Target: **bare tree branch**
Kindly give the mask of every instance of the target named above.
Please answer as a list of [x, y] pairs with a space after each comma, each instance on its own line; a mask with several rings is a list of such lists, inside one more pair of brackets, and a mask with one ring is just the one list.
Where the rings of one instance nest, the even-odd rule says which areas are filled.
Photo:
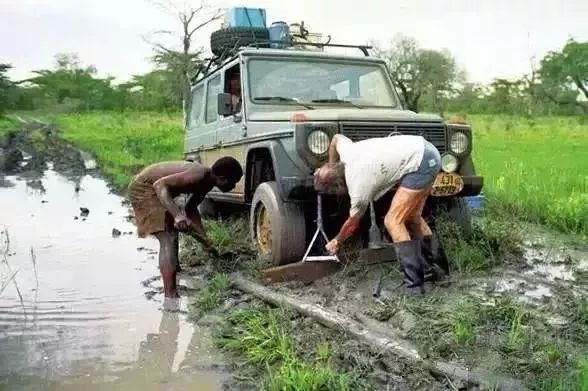
[[193, 28], [189, 33], [189, 37], [191, 38], [191, 37], [195, 32], [214, 21], [218, 20], [222, 17], [222, 13], [220, 9], [216, 11], [216, 13], [207, 20]]

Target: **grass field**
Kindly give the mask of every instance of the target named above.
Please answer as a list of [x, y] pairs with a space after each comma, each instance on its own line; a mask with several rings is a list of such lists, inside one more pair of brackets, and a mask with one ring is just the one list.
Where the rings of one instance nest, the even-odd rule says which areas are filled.
[[14, 117], [10, 116], [4, 116], [0, 115], [0, 135], [4, 134], [5, 132], [13, 129], [19, 126], [18, 122]]
[[57, 121], [63, 131], [63, 138], [95, 154], [100, 163], [102, 170], [111, 176], [115, 185], [120, 188], [125, 188], [133, 176], [143, 167], [151, 163], [166, 160], [183, 160], [183, 139], [182, 118], [181, 114], [170, 115], [163, 113], [124, 113], [106, 112], [104, 113], [78, 114], [70, 114], [57, 117]]
[[577, 117], [551, 117], [529, 118], [502, 116], [484, 116], [472, 115], [467, 118], [474, 130], [474, 157], [477, 169], [485, 178], [484, 192], [494, 210], [509, 215], [514, 215], [524, 220], [546, 224], [561, 231], [588, 234], [588, 119]]

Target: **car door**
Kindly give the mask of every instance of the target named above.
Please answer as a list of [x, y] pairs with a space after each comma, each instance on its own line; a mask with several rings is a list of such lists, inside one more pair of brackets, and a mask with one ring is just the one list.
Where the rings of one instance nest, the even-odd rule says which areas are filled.
[[213, 147], [216, 143], [216, 129], [206, 122], [206, 101], [205, 96], [208, 83], [203, 82], [192, 89], [191, 93], [189, 114], [187, 121], [187, 129], [185, 141], [185, 153], [188, 155], [199, 155], [202, 150]]
[[[214, 148], [206, 148], [200, 154], [202, 163], [206, 165], [210, 166], [221, 157], [226, 156], [230, 156], [236, 158], [244, 167], [244, 157], [242, 151], [243, 145], [231, 145], [241, 138], [241, 123], [236, 121], [236, 117], [232, 115], [225, 117], [218, 115], [218, 94], [223, 92], [223, 85], [225, 85], [224, 70], [209, 80], [206, 95], [205, 125], [205, 129], [214, 129], [215, 133], [215, 139]], [[230, 194], [226, 194], [223, 198], [235, 198], [242, 199], [244, 196], [244, 179], [243, 177]], [[220, 198], [221, 194], [215, 194], [215, 198]]]

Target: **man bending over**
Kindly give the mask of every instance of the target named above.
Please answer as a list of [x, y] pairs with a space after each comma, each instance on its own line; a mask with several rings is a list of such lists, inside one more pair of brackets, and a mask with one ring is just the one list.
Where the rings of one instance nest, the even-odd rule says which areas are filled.
[[315, 171], [315, 188], [320, 192], [342, 194], [349, 193], [351, 206], [348, 218], [334, 239], [325, 246], [330, 253], [338, 252], [340, 245], [356, 231], [364, 214], [371, 202], [378, 199], [395, 186], [399, 185], [384, 220], [385, 226], [394, 243], [398, 259], [402, 267], [404, 276], [404, 285], [408, 293], [424, 293], [424, 271], [427, 261], [440, 267], [443, 271], [448, 272], [448, 263], [439, 242], [422, 216], [424, 206], [440, 167], [440, 155], [437, 149], [421, 136], [399, 135], [364, 140], [355, 143], [343, 135], [337, 135], [332, 139], [329, 149], [329, 162]]
[[[215, 186], [223, 192], [230, 192], [243, 175], [242, 167], [233, 157], [222, 157], [209, 168], [201, 164], [184, 161], [173, 161], [157, 163], [144, 168], [129, 184], [129, 192], [131, 203], [135, 213], [138, 235], [142, 238], [152, 233], [160, 242], [159, 266], [164, 286], [165, 297], [177, 297], [176, 282], [176, 274], [179, 266], [178, 253], [178, 231], [186, 232], [197, 239], [205, 249], [212, 250], [212, 242], [204, 230], [197, 207], [203, 200], [206, 194]], [[184, 209], [174, 203], [174, 198], [182, 194], [190, 196]]]

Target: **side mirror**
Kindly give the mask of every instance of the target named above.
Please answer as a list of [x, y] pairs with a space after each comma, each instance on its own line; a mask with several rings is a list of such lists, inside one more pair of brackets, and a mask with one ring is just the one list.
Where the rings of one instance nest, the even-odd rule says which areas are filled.
[[232, 105], [231, 95], [227, 93], [219, 93], [217, 99], [217, 108], [218, 114], [224, 116], [228, 116], [233, 114]]

